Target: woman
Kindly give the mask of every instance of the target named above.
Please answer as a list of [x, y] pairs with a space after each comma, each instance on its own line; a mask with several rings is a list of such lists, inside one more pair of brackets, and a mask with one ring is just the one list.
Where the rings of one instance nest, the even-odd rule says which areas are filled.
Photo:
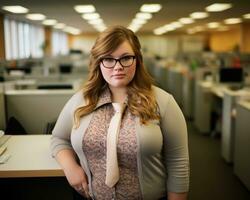
[[[187, 193], [189, 185], [189, 164], [186, 123], [180, 109], [171, 95], [152, 85], [152, 80], [146, 71], [143, 62], [139, 40], [132, 31], [120, 26], [115, 26], [104, 31], [97, 39], [91, 51], [88, 80], [84, 87], [69, 100], [61, 112], [54, 129], [51, 143], [52, 153], [63, 169], [69, 183], [76, 190], [85, 197], [95, 199], [146, 199], [151, 200], [156, 199], [183, 200], [187, 199]], [[118, 105], [123, 108], [119, 111], [115, 110]]]

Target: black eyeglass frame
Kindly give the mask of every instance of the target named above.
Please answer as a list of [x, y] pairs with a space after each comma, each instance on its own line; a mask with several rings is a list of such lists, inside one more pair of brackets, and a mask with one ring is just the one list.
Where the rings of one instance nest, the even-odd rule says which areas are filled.
[[[108, 69], [113, 69], [116, 65], [118, 61], [120, 65], [124, 68], [129, 67], [133, 65], [134, 61], [136, 58], [136, 56], [132, 55], [127, 55], [125, 56], [124, 56], [120, 58], [116, 59], [111, 57], [107, 57], [101, 58], [101, 61], [100, 61], [103, 65], [104, 67]], [[132, 57], [133, 59], [132, 63], [128, 66], [124, 66], [121, 62], [121, 58], [122, 59], [126, 57]], [[112, 67], [108, 67], [104, 65], [103, 60], [106, 59], [111, 59], [115, 60], [115, 62], [113, 66]]]

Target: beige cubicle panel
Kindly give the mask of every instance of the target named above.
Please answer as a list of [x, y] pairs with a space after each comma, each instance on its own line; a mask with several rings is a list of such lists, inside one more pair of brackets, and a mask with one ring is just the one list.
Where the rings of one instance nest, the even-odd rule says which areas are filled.
[[4, 87], [3, 83], [0, 83], [0, 130], [4, 130], [5, 128], [6, 123], [5, 114], [5, 108], [4, 93]]
[[182, 86], [183, 88], [183, 80], [182, 73], [180, 68], [170, 68], [166, 74], [167, 74], [167, 91], [171, 93], [180, 107], [182, 106], [183, 91]]
[[227, 89], [224, 93], [223, 98], [222, 119], [222, 123], [221, 144], [221, 154], [225, 161], [230, 163], [234, 162], [233, 158], [234, 150], [235, 130], [235, 116], [234, 112], [237, 102], [243, 99], [249, 99], [250, 97], [250, 91], [245, 90], [241, 90], [233, 91], [229, 89]]
[[205, 134], [211, 133], [210, 132], [211, 110], [212, 110], [212, 95], [211, 91], [212, 83], [210, 82], [201, 81], [197, 81], [195, 84], [195, 97], [194, 102], [195, 100], [194, 113], [194, 123], [195, 127], [199, 130], [200, 133]]
[[8, 119], [13, 116], [22, 124], [28, 134], [44, 134], [46, 130], [48, 123], [55, 122], [60, 112], [67, 101], [75, 92], [74, 90], [13, 90], [11, 91], [6, 91], [5, 95], [6, 103], [6, 111]]
[[235, 135], [234, 150], [235, 148], [234, 155], [234, 172], [240, 179], [248, 189], [249, 191], [250, 189], [250, 157], [249, 153], [250, 141], [250, 101], [242, 101], [237, 104], [236, 109], [237, 113], [236, 122], [236, 128]]

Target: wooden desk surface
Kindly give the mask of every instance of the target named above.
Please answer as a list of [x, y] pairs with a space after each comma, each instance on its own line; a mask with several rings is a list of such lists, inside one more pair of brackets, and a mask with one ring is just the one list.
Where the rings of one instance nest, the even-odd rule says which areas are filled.
[[0, 164], [0, 178], [21, 177], [52, 177], [65, 176], [61, 168], [56, 161], [51, 155], [50, 150], [50, 141], [51, 135], [23, 135], [19, 136], [13, 136], [3, 145], [8, 147], [5, 153], [12, 155], [7, 162], [3, 164]]

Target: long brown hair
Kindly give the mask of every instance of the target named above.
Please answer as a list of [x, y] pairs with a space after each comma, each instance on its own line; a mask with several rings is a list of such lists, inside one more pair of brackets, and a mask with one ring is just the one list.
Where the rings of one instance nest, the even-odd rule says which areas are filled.
[[159, 119], [159, 115], [157, 111], [157, 105], [155, 97], [153, 93], [152, 86], [153, 80], [146, 70], [144, 66], [141, 51], [141, 46], [139, 41], [136, 35], [130, 30], [124, 27], [120, 26], [113, 26], [101, 33], [97, 39], [91, 51], [89, 69], [89, 74], [88, 79], [83, 88], [83, 96], [86, 101], [86, 105], [77, 108], [74, 114], [74, 121], [75, 127], [79, 127], [80, 118], [91, 113], [95, 108], [98, 102], [98, 99], [100, 95], [108, 86], [101, 73], [100, 66], [100, 60], [107, 55], [112, 54], [117, 48], [120, 45], [125, 41], [128, 41], [132, 48], [135, 54], [136, 58], [136, 70], [135, 75], [132, 81], [127, 85], [128, 99], [128, 107], [131, 113], [139, 117], [142, 124], [146, 124], [150, 120]]

